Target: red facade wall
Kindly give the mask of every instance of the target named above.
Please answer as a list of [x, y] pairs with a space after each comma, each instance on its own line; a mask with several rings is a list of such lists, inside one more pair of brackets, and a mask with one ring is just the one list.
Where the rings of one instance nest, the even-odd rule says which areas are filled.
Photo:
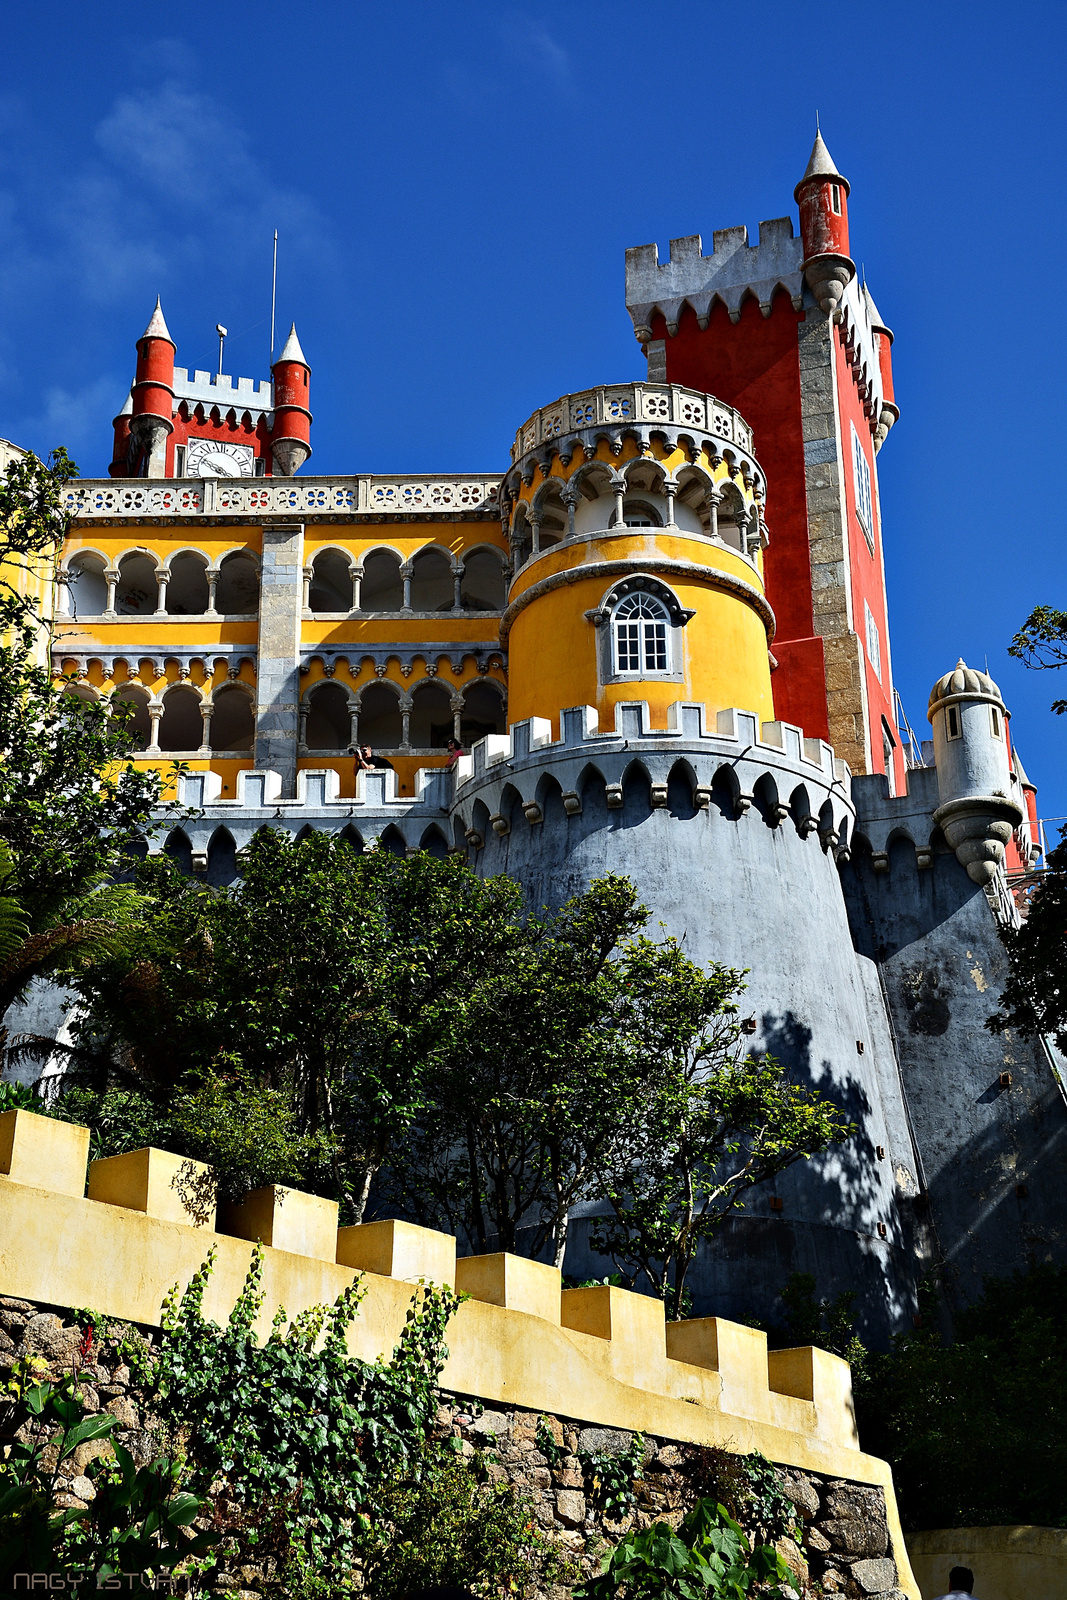
[[[891, 664], [879, 504], [876, 482], [874, 446], [869, 424], [837, 329], [834, 333], [835, 374], [842, 441], [853, 628], [860, 640], [864, 661], [872, 771], [884, 771], [882, 725], [883, 719], [897, 742], [894, 754], [894, 793], [904, 793], [905, 773], [893, 702]], [[852, 435], [854, 425], [871, 474], [875, 550], [873, 556], [857, 514], [857, 490]], [[880, 634], [881, 678], [876, 674], [867, 654], [865, 603], [869, 605]]]
[[743, 302], [738, 323], [733, 324], [723, 304], [717, 302], [705, 331], [700, 329], [693, 310], [685, 308], [675, 337], [668, 337], [664, 320], [658, 314], [652, 325], [653, 338], [665, 340], [667, 380], [710, 393], [738, 409], [754, 431], [754, 449], [769, 478], [766, 514], [770, 542], [764, 556], [767, 594], [778, 624], [772, 651], [779, 664], [772, 677], [776, 717], [801, 726], [809, 737], [829, 738], [822, 638], [814, 636], [801, 407], [798, 325], [804, 315], [795, 311], [788, 295], [780, 292], [773, 298], [771, 316], [764, 318], [754, 297]]

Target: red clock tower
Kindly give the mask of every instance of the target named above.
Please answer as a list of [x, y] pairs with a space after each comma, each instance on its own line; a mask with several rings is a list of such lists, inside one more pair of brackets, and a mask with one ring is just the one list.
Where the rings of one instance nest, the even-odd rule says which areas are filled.
[[115, 441], [110, 473], [113, 478], [249, 477], [293, 475], [310, 455], [309, 369], [293, 325], [285, 346], [272, 368], [272, 383], [199, 371], [192, 374], [174, 364], [176, 349], [157, 297], [156, 308], [137, 346], [135, 379], [123, 411], [114, 419]]

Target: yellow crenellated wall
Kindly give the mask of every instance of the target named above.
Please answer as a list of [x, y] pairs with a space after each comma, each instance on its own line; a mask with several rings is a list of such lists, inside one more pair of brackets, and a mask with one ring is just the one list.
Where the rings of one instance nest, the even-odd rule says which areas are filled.
[[448, 1283], [470, 1295], [450, 1323], [442, 1388], [487, 1402], [541, 1410], [580, 1421], [745, 1452], [759, 1450], [779, 1464], [882, 1487], [901, 1587], [911, 1600], [921, 1600], [907, 1563], [889, 1466], [859, 1450], [847, 1363], [812, 1346], [767, 1354], [765, 1334], [713, 1317], [666, 1325], [662, 1302], [608, 1286], [564, 1291], [558, 1269], [506, 1254], [457, 1259], [454, 1238], [396, 1220], [338, 1229], [336, 1203], [284, 1189], [261, 1189], [216, 1216], [197, 1219], [187, 1210], [181, 1158], [163, 1151], [143, 1151], [90, 1163], [85, 1196], [89, 1130], [20, 1110], [0, 1114], [0, 1293], [60, 1307], [91, 1305], [108, 1315], [158, 1327], [163, 1297], [176, 1282], [184, 1287], [214, 1245], [218, 1258], [205, 1299], [205, 1315], [222, 1321], [238, 1296], [255, 1238], [266, 1244], [260, 1334], [266, 1334], [278, 1303], [293, 1314], [334, 1298], [363, 1271], [366, 1294], [348, 1340], [352, 1355], [371, 1360], [393, 1349], [418, 1281]]

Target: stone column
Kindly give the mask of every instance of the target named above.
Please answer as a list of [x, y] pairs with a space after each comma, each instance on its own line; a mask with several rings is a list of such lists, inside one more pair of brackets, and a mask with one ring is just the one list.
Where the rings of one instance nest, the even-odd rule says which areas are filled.
[[667, 526], [672, 528], [675, 524], [675, 499], [677, 491], [677, 483], [668, 477], [664, 482], [663, 488], [667, 503]]
[[357, 613], [361, 608], [361, 586], [364, 575], [364, 569], [362, 565], [357, 563], [350, 566], [348, 570], [352, 585], [351, 610]]
[[722, 498], [721, 492], [717, 490], [709, 490], [705, 497], [710, 516], [710, 533], [712, 538], [718, 538], [718, 507]]
[[454, 694], [450, 699], [450, 708], [453, 714], [453, 736], [457, 743], [462, 743], [461, 732], [461, 722], [464, 705], [464, 699], [462, 694]]
[[531, 557], [537, 556], [540, 551], [540, 517], [530, 517], [531, 537]]
[[575, 517], [580, 491], [569, 485], [562, 492], [561, 497], [566, 508], [568, 521], [567, 526], [567, 538], [572, 540], [575, 536]]
[[412, 699], [408, 696], [402, 696], [399, 701], [402, 719], [401, 749], [407, 751], [410, 747], [410, 721], [412, 706]]
[[454, 593], [453, 604], [453, 610], [459, 613], [462, 609], [462, 596], [461, 591], [464, 571], [462, 562], [456, 561], [453, 565]]
[[258, 770], [275, 770], [281, 778], [281, 798], [295, 798], [297, 762], [300, 634], [303, 593], [303, 524], [264, 527], [258, 641], [255, 765]]
[[156, 570], [157, 594], [157, 604], [155, 615], [162, 616], [167, 614], [166, 598], [170, 574], [167, 569], [162, 567]]
[[310, 599], [310, 589], [313, 577], [313, 569], [309, 566], [302, 568], [302, 611], [309, 614], [311, 610]]
[[120, 574], [116, 568], [107, 568], [105, 574], [107, 585], [107, 597], [105, 615], [113, 617], [116, 613], [116, 606], [117, 588]]
[[146, 754], [159, 754], [159, 726], [163, 711], [162, 704], [149, 706], [150, 728], [150, 734], [149, 743], [146, 749]]
[[202, 756], [209, 756], [211, 752], [211, 741], [210, 737], [211, 723], [214, 708], [212, 704], [207, 702], [201, 702], [202, 736], [201, 744], [198, 754]]
[[411, 611], [411, 586], [413, 571], [411, 563], [404, 563], [400, 569], [403, 587], [402, 610]]
[[216, 594], [219, 575], [218, 569], [209, 567], [206, 571], [206, 575], [208, 586], [208, 605], [205, 615], [213, 616], [217, 615], [216, 606]]

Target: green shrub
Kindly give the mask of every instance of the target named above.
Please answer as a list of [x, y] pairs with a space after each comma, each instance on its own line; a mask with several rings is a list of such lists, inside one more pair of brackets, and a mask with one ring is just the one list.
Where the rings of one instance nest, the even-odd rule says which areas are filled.
[[790, 1571], [775, 1549], [758, 1544], [754, 1549], [743, 1530], [720, 1503], [705, 1498], [698, 1501], [676, 1530], [662, 1522], [643, 1532], [630, 1531], [604, 1560], [602, 1574], [575, 1591], [574, 1600], [615, 1600], [621, 1588], [626, 1600], [738, 1600], [745, 1600], [759, 1584], [759, 1593], [770, 1597], [781, 1596], [781, 1584], [790, 1582]]

